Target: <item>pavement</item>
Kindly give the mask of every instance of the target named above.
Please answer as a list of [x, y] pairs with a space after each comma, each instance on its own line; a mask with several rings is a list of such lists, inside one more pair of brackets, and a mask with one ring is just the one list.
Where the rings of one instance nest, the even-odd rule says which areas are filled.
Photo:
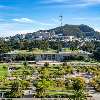
[[88, 92], [93, 98], [90, 100], [100, 100], [100, 92], [96, 92], [94, 88], [91, 86], [87, 86]]

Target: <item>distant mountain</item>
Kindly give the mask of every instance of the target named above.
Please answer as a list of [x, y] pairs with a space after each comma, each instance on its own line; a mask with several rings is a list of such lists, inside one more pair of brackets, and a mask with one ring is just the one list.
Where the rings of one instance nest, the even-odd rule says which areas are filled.
[[18, 34], [11, 38], [16, 39], [23, 39], [23, 38], [31, 40], [32, 39], [35, 37], [35, 38], [41, 36], [48, 37], [48, 34], [51, 33], [55, 33], [56, 35], [59, 34], [63, 34], [63, 36], [74, 36], [80, 38], [84, 38], [88, 37], [89, 38], [93, 38], [100, 39], [100, 33], [96, 31], [92, 28], [86, 25], [81, 24], [83, 25], [69, 25], [67, 24], [61, 27], [57, 27], [53, 29], [47, 30], [40, 30], [36, 32], [32, 33], [28, 33], [24, 35], [18, 35]]

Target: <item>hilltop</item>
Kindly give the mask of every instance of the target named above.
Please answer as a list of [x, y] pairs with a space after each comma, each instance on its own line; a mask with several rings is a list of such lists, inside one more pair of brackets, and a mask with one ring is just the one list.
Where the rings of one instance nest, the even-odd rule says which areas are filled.
[[[94, 37], [97, 38], [99, 36], [100, 38], [100, 33], [96, 31], [92, 28], [88, 26], [83, 24], [79, 25], [69, 25], [67, 24], [62, 27], [64, 37], [65, 36], [71, 36], [82, 37], [86, 38], [84, 37], [92, 37], [90, 38]], [[62, 28], [59, 27], [52, 29], [57, 33], [55, 34], [59, 34], [61, 29]]]

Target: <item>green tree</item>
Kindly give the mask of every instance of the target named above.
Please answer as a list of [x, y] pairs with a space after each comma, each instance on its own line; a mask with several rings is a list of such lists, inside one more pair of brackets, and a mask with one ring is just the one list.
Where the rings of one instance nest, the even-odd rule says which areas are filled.
[[46, 90], [51, 86], [51, 82], [49, 80], [43, 79], [41, 80], [40, 80], [35, 84], [37, 95], [37, 97], [45, 97], [46, 95]]
[[85, 91], [79, 90], [81, 91], [74, 91], [74, 100], [87, 100], [86, 96], [84, 92]]
[[49, 63], [47, 62], [45, 62], [44, 67], [49, 67]]
[[100, 47], [96, 49], [93, 53], [94, 58], [99, 61], [100, 61]]
[[8, 92], [6, 93], [6, 97], [12, 98], [16, 98], [21, 97], [23, 96], [22, 85], [20, 81], [18, 80], [16, 80], [11, 83], [11, 88], [10, 92]]
[[50, 77], [50, 73], [51, 73], [49, 69], [49, 68], [44, 67], [44, 69], [43, 67], [40, 71], [40, 77], [43, 78], [48, 79]]
[[30, 82], [25, 80], [23, 80], [21, 81], [22, 87], [23, 90], [29, 89], [27, 88], [30, 86]]
[[28, 63], [29, 62], [25, 61], [23, 63], [25, 69], [28, 69]]
[[72, 81], [73, 81], [72, 86], [73, 84], [73, 89], [76, 91], [84, 90], [85, 86], [85, 83], [83, 79], [81, 78], [73, 78]]

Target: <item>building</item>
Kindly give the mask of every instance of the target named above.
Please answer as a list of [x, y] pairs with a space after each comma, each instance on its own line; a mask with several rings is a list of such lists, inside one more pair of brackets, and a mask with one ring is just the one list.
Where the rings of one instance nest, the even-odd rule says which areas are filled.
[[78, 52], [60, 52], [58, 53], [47, 53], [35, 54], [35, 60], [38, 61], [46, 60], [49, 61], [47, 60], [52, 61], [64, 61], [65, 59], [69, 59], [71, 55], [72, 56], [75, 56], [79, 54]]
[[[40, 61], [45, 61], [43, 60], [48, 61], [60, 61], [58, 62], [63, 61], [69, 59], [70, 59], [71, 56], [83, 55], [81, 56], [85, 55], [83, 56], [88, 55], [86, 56], [91, 55], [86, 52], [78, 51], [79, 50], [74, 51], [68, 50], [70, 51], [65, 51], [67, 52], [63, 51], [59, 52], [53, 51], [47, 51], [37, 52], [39, 51], [35, 52], [33, 52], [29, 55], [34, 56], [34, 60], [32, 60], [37, 62]], [[13, 59], [17, 57], [20, 56], [18, 52], [16, 51], [12, 51], [14, 52], [6, 53], [4, 54], [3, 57], [8, 59], [12, 59], [15, 60]], [[26, 56], [28, 53], [25, 53]]]

